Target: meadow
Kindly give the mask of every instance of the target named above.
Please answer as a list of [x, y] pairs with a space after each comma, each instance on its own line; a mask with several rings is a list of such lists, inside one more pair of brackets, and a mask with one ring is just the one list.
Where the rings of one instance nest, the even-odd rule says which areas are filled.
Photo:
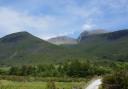
[[[4, 80], [0, 80], [0, 89], [46, 89], [47, 85], [47, 82], [18, 82], [14, 81], [16, 82], [12, 81]], [[84, 87], [86, 83], [84, 82], [55, 82], [56, 89], [72, 89], [74, 87], [78, 87], [79, 89], [83, 89], [83, 87]]]

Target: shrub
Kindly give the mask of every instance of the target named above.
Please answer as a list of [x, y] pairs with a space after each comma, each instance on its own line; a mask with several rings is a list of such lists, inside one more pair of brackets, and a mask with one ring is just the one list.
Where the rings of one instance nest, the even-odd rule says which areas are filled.
[[56, 89], [55, 83], [53, 81], [49, 81], [47, 84], [46, 89]]
[[126, 70], [120, 70], [122, 71], [118, 71], [112, 74], [105, 77], [104, 76], [102, 87], [104, 89], [128, 89], [128, 71]]

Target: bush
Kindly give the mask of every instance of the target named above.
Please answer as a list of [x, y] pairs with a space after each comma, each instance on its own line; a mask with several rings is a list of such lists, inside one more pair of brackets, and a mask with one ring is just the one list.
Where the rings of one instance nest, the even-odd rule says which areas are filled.
[[122, 71], [118, 71], [110, 75], [106, 76], [103, 80], [102, 88], [105, 89], [128, 89], [128, 70], [120, 70]]
[[53, 81], [49, 81], [47, 84], [46, 89], [56, 89], [55, 83]]

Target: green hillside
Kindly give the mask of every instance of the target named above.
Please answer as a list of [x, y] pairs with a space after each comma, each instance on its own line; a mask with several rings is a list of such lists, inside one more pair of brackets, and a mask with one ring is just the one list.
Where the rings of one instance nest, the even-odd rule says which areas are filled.
[[63, 60], [63, 56], [65, 56], [66, 58], [65, 49], [62, 47], [60, 47], [49, 43], [34, 36], [27, 32], [17, 32], [19, 33], [14, 33], [6, 36], [0, 39], [0, 62], [2, 65], [6, 64], [10, 65], [14, 64], [18, 65], [19, 64], [35, 64], [52, 63], [58, 61], [58, 62], [62, 60]]
[[[86, 33], [85, 36], [81, 37], [81, 39], [79, 39], [80, 43], [79, 44], [74, 46], [73, 49], [74, 47], [74, 52], [78, 53], [82, 56], [90, 59], [106, 59], [115, 60], [124, 61], [128, 61], [128, 30], [122, 30], [118, 31], [106, 33], [86, 36]], [[72, 50], [72, 47], [71, 48]]]
[[121, 31], [109, 32], [110, 33], [94, 34], [90, 35], [84, 34], [83, 33], [79, 40], [79, 43], [75, 45], [64, 45], [58, 46], [47, 42], [41, 39], [34, 36], [27, 32], [20, 32], [11, 34], [1, 38], [0, 41], [0, 64], [3, 65], [14, 65], [33, 64], [44, 64], [57, 63], [61, 63], [65, 61], [66, 60], [73, 60], [77, 59], [82, 60], [106, 60], [113, 60], [124, 61], [128, 61], [128, 30], [119, 30]]

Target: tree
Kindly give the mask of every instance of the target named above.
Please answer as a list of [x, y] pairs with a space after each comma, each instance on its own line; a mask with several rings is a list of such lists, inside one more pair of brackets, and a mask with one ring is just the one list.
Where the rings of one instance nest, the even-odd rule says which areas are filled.
[[80, 61], [76, 60], [72, 62], [71, 62], [68, 69], [67, 75], [73, 77], [84, 77], [88, 75], [89, 73], [88, 69], [89, 70], [90, 69], [90, 65], [86, 63], [81, 63]]
[[35, 76], [37, 74], [36, 70], [37, 71], [35, 66], [27, 65], [23, 65], [25, 66], [22, 66], [21, 70], [21, 74], [22, 76], [33, 75]]
[[20, 69], [17, 67], [13, 67], [15, 66], [11, 67], [9, 71], [9, 75], [19, 75], [20, 73]]

